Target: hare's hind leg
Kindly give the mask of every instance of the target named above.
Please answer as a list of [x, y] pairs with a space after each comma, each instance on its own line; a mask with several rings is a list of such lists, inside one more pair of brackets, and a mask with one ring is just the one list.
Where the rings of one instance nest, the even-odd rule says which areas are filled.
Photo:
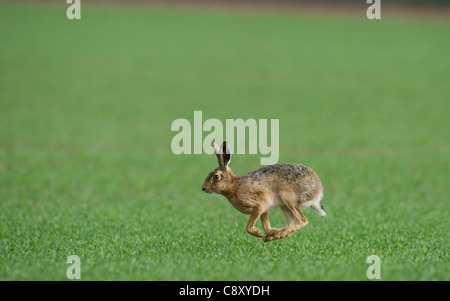
[[271, 235], [267, 235], [264, 239], [264, 241], [269, 241], [281, 239], [287, 237], [291, 235], [295, 232], [299, 230], [308, 224], [308, 221], [301, 210], [297, 204], [296, 198], [287, 198], [285, 194], [282, 197], [285, 204], [286, 205], [281, 207], [286, 218], [286, 226], [280, 229]]
[[308, 221], [301, 210], [297, 208], [294, 207], [292, 212], [290, 208], [286, 209], [291, 211], [291, 215], [295, 218], [294, 219], [293, 223], [287, 225], [274, 235], [274, 239], [281, 239], [287, 237], [291, 235], [295, 232], [299, 230], [308, 224]]
[[[261, 220], [263, 224], [264, 230], [267, 234], [263, 239], [265, 242], [279, 239], [280, 238], [275, 238], [275, 235], [286, 228], [286, 227], [295, 223], [295, 217], [294, 215], [287, 207], [283, 205], [284, 206], [280, 206], [280, 208], [285, 216], [286, 222], [286, 226], [282, 228], [271, 228], [270, 225], [268, 218], [268, 214], [266, 213], [265, 213], [267, 216], [261, 215]], [[264, 220], [267, 218], [267, 221]]]
[[273, 240], [273, 236], [281, 229], [271, 227], [268, 215], [268, 212], [264, 212], [261, 216], [261, 221], [263, 226], [264, 232], [267, 234], [263, 237], [263, 241], [266, 242], [272, 240]]
[[301, 210], [294, 207], [295, 208], [291, 211], [287, 206], [285, 211], [289, 210], [289, 214], [292, 216], [293, 222], [280, 229], [277, 233], [274, 234], [273, 239], [274, 240], [276, 240], [288, 237], [308, 224], [308, 221]]

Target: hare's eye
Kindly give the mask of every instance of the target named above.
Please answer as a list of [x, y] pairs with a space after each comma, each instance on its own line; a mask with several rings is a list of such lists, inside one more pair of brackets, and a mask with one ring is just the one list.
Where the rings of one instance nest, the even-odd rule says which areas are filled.
[[217, 181], [218, 179], [219, 181], [220, 176], [217, 174], [213, 176], [213, 179]]

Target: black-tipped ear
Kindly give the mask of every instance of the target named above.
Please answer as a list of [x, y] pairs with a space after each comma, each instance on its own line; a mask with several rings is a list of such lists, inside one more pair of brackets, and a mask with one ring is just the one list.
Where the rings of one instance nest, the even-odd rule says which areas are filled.
[[229, 147], [229, 143], [225, 141], [224, 141], [221, 146], [222, 158], [224, 167], [227, 167], [231, 160], [231, 152]]
[[221, 150], [215, 142], [214, 140], [212, 144], [213, 147], [218, 160], [219, 168], [221, 169], [225, 169], [225, 165], [223, 159], [223, 158]]

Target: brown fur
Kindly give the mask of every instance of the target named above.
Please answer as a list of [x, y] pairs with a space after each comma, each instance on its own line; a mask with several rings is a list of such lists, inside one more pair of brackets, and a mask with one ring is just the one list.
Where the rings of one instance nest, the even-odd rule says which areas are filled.
[[[220, 148], [213, 141], [213, 146], [217, 155], [219, 167], [209, 173], [201, 189], [207, 193], [216, 193], [225, 196], [235, 209], [251, 216], [245, 230], [250, 234], [261, 238], [265, 241], [276, 240], [290, 236], [291, 234], [307, 225], [308, 221], [301, 210], [310, 207], [320, 214], [325, 215], [321, 202], [323, 192], [321, 183], [315, 172], [311, 168], [298, 164], [276, 164], [264, 167], [243, 176], [234, 175], [228, 165], [231, 158], [228, 145], [225, 141]], [[286, 226], [279, 229], [271, 228], [267, 212], [279, 207], [283, 210], [286, 220]], [[265, 234], [254, 226], [260, 217]]]

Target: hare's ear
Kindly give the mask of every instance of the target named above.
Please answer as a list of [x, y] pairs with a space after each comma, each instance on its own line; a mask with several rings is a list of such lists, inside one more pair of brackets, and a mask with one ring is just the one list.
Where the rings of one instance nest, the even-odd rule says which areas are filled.
[[221, 146], [221, 148], [220, 148], [222, 153], [223, 163], [224, 167], [228, 167], [229, 162], [230, 164], [231, 158], [231, 153], [230, 149], [229, 144], [228, 142], [224, 141]]
[[225, 169], [225, 167], [222, 154], [221, 152], [221, 148], [217, 145], [215, 141], [213, 141], [212, 144], [213, 147], [218, 160], [219, 168], [221, 169]]

